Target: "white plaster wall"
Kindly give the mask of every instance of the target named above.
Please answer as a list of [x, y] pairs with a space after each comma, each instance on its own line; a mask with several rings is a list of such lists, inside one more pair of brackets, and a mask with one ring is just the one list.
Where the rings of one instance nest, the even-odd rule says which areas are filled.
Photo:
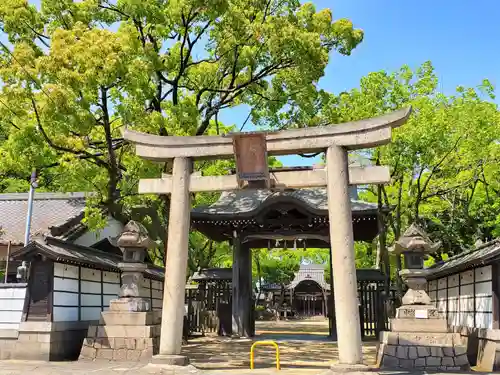
[[[78, 267], [59, 263], [54, 263], [54, 296], [53, 319], [55, 321], [99, 320], [101, 311], [108, 311], [110, 301], [117, 298], [120, 291], [120, 274], [115, 272], [101, 271], [89, 268], [81, 267], [79, 272]], [[140, 293], [141, 297], [151, 299], [152, 307], [155, 311], [162, 308], [163, 289], [163, 282], [144, 278], [140, 288]]]
[[78, 267], [55, 263], [54, 266], [54, 278], [53, 307], [53, 322], [66, 321], [78, 321], [78, 308], [79, 290]]
[[79, 275], [78, 272], [78, 268], [79, 267], [60, 263], [54, 263], [54, 276], [56, 276], [62, 278], [67, 278], [78, 279]]
[[65, 279], [57, 277], [54, 277], [54, 291], [58, 291], [71, 292], [77, 293], [79, 288], [79, 284], [78, 280], [69, 279]]
[[118, 296], [118, 295], [120, 291], [120, 284], [104, 283], [103, 284], [103, 294], [110, 295]]
[[81, 320], [84, 321], [95, 320], [99, 320], [101, 315], [101, 311], [102, 311], [101, 307], [81, 307]]
[[91, 246], [100, 241], [107, 238], [109, 239], [115, 237], [119, 236], [122, 231], [124, 226], [118, 221], [110, 216], [107, 216], [107, 226], [103, 229], [97, 232], [88, 231], [73, 241], [76, 244], [84, 246]]
[[53, 321], [76, 321], [99, 320], [101, 311], [108, 309], [110, 300], [117, 298], [120, 287], [120, 274], [115, 272], [102, 271], [84, 267], [71, 266], [59, 263], [54, 263], [54, 296]]
[[162, 300], [154, 299], [153, 298], [152, 305], [152, 310], [161, 310], [162, 308]]
[[158, 281], [154, 280], [151, 280], [151, 285], [152, 309], [155, 310], [161, 310], [162, 308], [163, 292], [163, 282]]
[[429, 296], [440, 312], [447, 313], [447, 320], [449, 325], [456, 326], [462, 326], [474, 328], [492, 328], [492, 266], [487, 266], [465, 271], [429, 282], [428, 286]]
[[18, 329], [22, 318], [22, 314], [26, 293], [26, 287], [19, 288], [7, 287], [5, 288], [0, 288], [0, 329]]
[[111, 300], [118, 298], [118, 295], [104, 295], [103, 298], [103, 305], [105, 310], [109, 307]]
[[103, 274], [103, 310], [105, 311], [109, 309], [110, 300], [117, 299], [119, 294], [121, 285], [121, 281], [120, 274], [115, 272], [104, 271]]
[[109, 283], [120, 284], [120, 274], [118, 273], [106, 271], [104, 271], [103, 274], [103, 281]]
[[54, 306], [53, 309], [53, 321], [55, 322], [74, 321], [78, 321], [78, 307], [60, 306]]
[[80, 289], [82, 294], [101, 294], [101, 291], [102, 285], [100, 281], [91, 281], [81, 280], [80, 283]]

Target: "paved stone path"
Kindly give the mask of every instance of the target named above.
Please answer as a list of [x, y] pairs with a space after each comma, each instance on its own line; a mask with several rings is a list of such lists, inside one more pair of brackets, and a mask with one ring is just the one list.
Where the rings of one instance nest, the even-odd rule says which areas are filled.
[[[6, 360], [0, 362], [0, 374], [5, 375], [116, 375], [217, 375], [267, 375], [269, 374], [278, 375], [277, 370], [267, 369], [258, 369], [251, 371], [247, 369], [205, 370], [200, 370], [190, 366], [179, 368], [165, 367], [148, 364], [148, 365], [133, 363], [113, 363], [104, 361], [84, 362], [86, 361], [72, 362], [34, 362]], [[287, 375], [334, 375], [338, 374], [330, 370], [308, 369], [284, 369], [278, 374]], [[383, 372], [351, 373], [358, 375], [373, 375], [377, 374], [388, 375], [422, 375], [426, 372], [395, 372], [385, 371]], [[463, 373], [434, 373], [434, 375], [442, 375], [465, 374]]]
[[[213, 336], [190, 340], [189, 344], [183, 347], [183, 351], [191, 360], [192, 366], [174, 368], [149, 364], [99, 361], [55, 362], [35, 362], [8, 360], [0, 362], [0, 375], [141, 375], [257, 375], [278, 374], [275, 369], [274, 352], [272, 348], [260, 347], [256, 355], [256, 370], [249, 370], [249, 351], [252, 340], [235, 340], [213, 337]], [[326, 338], [329, 326], [323, 321], [297, 321], [293, 322], [257, 322], [257, 340], [268, 339], [276, 340], [280, 344], [282, 370], [279, 374], [288, 375], [336, 375], [330, 369], [330, 365], [336, 363], [337, 353], [337, 345]], [[376, 350], [375, 342], [363, 344], [363, 352], [366, 363], [373, 364]], [[379, 373], [386, 375], [411, 375], [407, 372], [384, 372]], [[365, 374], [376, 375], [376, 371]], [[413, 374], [426, 374], [423, 372], [414, 372]]]
[[[249, 368], [249, 352], [253, 341], [262, 340], [273, 340], [277, 342], [280, 348], [281, 365], [283, 369], [310, 370], [315, 372], [328, 370], [332, 364], [336, 363], [338, 358], [338, 351], [337, 344], [328, 338], [328, 319], [319, 320], [282, 321], [256, 321], [256, 337], [252, 340], [245, 339], [239, 340], [210, 336], [190, 339], [188, 344], [183, 347], [183, 354], [189, 357], [192, 364], [201, 370], [240, 370]], [[273, 368], [275, 364], [275, 353], [273, 347], [257, 347], [255, 354], [255, 360], [256, 368]], [[365, 363], [371, 365], [375, 364], [376, 348], [376, 341], [364, 343], [363, 352]]]

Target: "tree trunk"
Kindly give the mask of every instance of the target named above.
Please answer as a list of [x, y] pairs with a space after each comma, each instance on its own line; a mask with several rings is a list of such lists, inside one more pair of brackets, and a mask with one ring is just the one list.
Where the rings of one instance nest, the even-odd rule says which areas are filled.
[[256, 300], [255, 305], [257, 306], [258, 303], [262, 294], [262, 276], [260, 262], [260, 255], [259, 251], [256, 251], [255, 254], [255, 262], [257, 270], [257, 275], [259, 284], [258, 293], [258, 297]]
[[378, 218], [379, 246], [379, 250], [381, 259], [381, 263], [386, 277], [384, 285], [386, 296], [389, 296], [390, 290], [390, 261], [386, 243], [387, 234], [386, 223], [386, 219], [385, 215], [383, 211], [383, 202], [382, 191], [383, 187], [379, 185], [378, 188], [378, 207], [377, 214]]
[[278, 321], [280, 316], [279, 309], [283, 307], [285, 295], [285, 287], [283, 283], [281, 283], [280, 297], [277, 308], [277, 319]]
[[[401, 212], [402, 196], [404, 181], [404, 175], [399, 180], [399, 185], [397, 203], [396, 209], [395, 224], [394, 229], [395, 227], [394, 238], [397, 240], [401, 236], [402, 222]], [[396, 255], [396, 286], [398, 298], [402, 298], [403, 283], [399, 273], [402, 269], [401, 257]]]

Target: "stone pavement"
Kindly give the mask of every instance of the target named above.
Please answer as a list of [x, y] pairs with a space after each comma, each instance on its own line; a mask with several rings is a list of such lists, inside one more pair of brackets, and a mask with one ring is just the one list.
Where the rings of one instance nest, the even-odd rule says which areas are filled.
[[[337, 344], [327, 337], [329, 329], [327, 319], [315, 320], [281, 321], [256, 321], [256, 336], [253, 340], [245, 339], [240, 340], [214, 336], [209, 336], [193, 338], [183, 348], [183, 354], [190, 358], [191, 362], [196, 368], [209, 371], [222, 370], [240, 370], [249, 368], [249, 352], [253, 341], [260, 340], [273, 340], [278, 343], [280, 350], [280, 360], [282, 369], [309, 370], [316, 374], [329, 369], [331, 365], [337, 363], [338, 353]], [[257, 347], [255, 354], [255, 360], [256, 368], [273, 368], [275, 364], [275, 353], [273, 347]], [[370, 365], [375, 364], [376, 348], [376, 341], [363, 343], [363, 354], [365, 362]]]
[[[278, 374], [277, 370], [271, 369], [261, 369], [251, 370], [242, 368], [238, 369], [212, 370], [201, 370], [191, 366], [174, 368], [154, 365], [150, 364], [126, 363], [119, 363], [103, 361], [54, 362], [17, 361], [11, 360], [0, 361], [0, 375], [7, 375], [117, 375], [217, 375], [251, 375]], [[308, 369], [284, 368], [279, 374], [288, 375], [335, 375], [336, 373], [330, 370], [320, 369]], [[389, 375], [418, 375], [427, 374], [424, 372], [385, 371], [381, 372], [354, 373], [358, 375], [378, 374]], [[465, 372], [449, 372], [445, 374], [463, 374]], [[446, 375], [443, 373], [433, 373], [436, 375]]]
[[[56, 362], [37, 362], [8, 360], [0, 361], [0, 375], [149, 375], [259, 375], [276, 374], [274, 358], [274, 349], [267, 347], [259, 347], [255, 358], [256, 370], [249, 370], [249, 351], [252, 340], [232, 340], [212, 336], [193, 339], [183, 347], [183, 353], [189, 357], [193, 365], [185, 367], [163, 367], [151, 364], [137, 363], [98, 361]], [[256, 340], [269, 339], [276, 340], [280, 347], [282, 371], [278, 374], [289, 375], [336, 375], [328, 368], [335, 363], [338, 356], [336, 343], [326, 339], [328, 328], [327, 322], [296, 321], [292, 322], [256, 322], [258, 334]], [[364, 359], [369, 364], [375, 364], [376, 342], [366, 342], [363, 346]], [[379, 374], [411, 375], [406, 371], [392, 372], [384, 371]], [[365, 374], [376, 375], [377, 371]], [[420, 371], [412, 374], [426, 374]], [[464, 374], [450, 372], [449, 374]]]

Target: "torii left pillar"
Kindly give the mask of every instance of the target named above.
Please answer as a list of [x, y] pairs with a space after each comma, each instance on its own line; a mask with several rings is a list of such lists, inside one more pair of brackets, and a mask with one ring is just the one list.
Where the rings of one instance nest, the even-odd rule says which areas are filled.
[[185, 309], [185, 290], [187, 266], [190, 222], [190, 194], [189, 187], [191, 168], [191, 159], [182, 157], [174, 158], [173, 166], [172, 187], [168, 229], [167, 256], [165, 270], [164, 292], [163, 297], [161, 332], [159, 354], [153, 358], [153, 362], [159, 362], [172, 365], [186, 365], [189, 361], [187, 357], [181, 355], [183, 324]]

